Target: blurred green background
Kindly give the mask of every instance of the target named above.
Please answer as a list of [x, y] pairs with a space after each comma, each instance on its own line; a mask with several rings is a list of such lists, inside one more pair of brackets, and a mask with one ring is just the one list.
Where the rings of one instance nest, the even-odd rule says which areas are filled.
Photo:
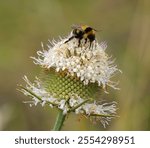
[[58, 36], [66, 36], [70, 31], [70, 25], [75, 24], [82, 23], [90, 25], [100, 31], [96, 34], [99, 41], [107, 41], [108, 45], [106, 52], [111, 55], [116, 59], [115, 62], [124, 73], [115, 77], [120, 81], [119, 86], [122, 90], [118, 91], [111, 89], [109, 95], [104, 95], [104, 99], [114, 100], [118, 102], [118, 112], [119, 118], [114, 119], [106, 129], [103, 128], [101, 124], [92, 124], [89, 120], [84, 118], [80, 121], [78, 121], [78, 116], [71, 114], [66, 121], [62, 130], [150, 130], [150, 6], [150, 0], [66, 0], [45, 0], [41, 1], [33, 0], [0, 0], [0, 130], [50, 130], [54, 123], [57, 114], [57, 110], [46, 107], [41, 107], [41, 105], [30, 108], [28, 104], [22, 102], [30, 99], [16, 90], [18, 84], [25, 84], [22, 78], [26, 74], [31, 81], [35, 80], [34, 77], [39, 75], [40, 67], [33, 64], [32, 59], [28, 58], [31, 56], [37, 56], [36, 52], [41, 49], [41, 41], [46, 45], [50, 39], [58, 39]]

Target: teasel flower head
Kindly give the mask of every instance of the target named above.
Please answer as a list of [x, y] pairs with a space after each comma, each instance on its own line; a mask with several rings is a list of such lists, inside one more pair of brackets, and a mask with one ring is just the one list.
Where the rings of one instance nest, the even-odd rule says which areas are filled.
[[73, 111], [76, 114], [81, 114], [84, 116], [88, 117], [93, 121], [100, 121], [105, 127], [111, 119], [116, 116], [116, 102], [106, 103], [102, 103], [100, 96], [102, 92], [107, 93], [107, 88], [110, 87], [117, 89], [116, 87], [117, 83], [113, 82], [111, 79], [119, 70], [116, 65], [113, 64], [113, 60], [108, 56], [105, 50], [107, 46], [105, 42], [99, 43], [95, 39], [90, 47], [90, 41], [85, 42], [83, 38], [79, 47], [78, 45], [78, 40], [79, 39], [75, 38], [66, 43], [70, 36], [63, 39], [61, 37], [58, 42], [54, 41], [49, 43], [51, 44], [46, 47], [49, 49], [44, 49], [43, 44], [42, 46], [43, 50], [37, 52], [38, 56], [37, 58], [33, 57], [32, 58], [35, 64], [40, 65], [42, 71], [39, 77], [35, 79], [35, 80], [32, 84], [25, 75], [24, 79], [27, 83], [26, 87], [20, 86], [22, 91], [25, 95], [29, 96], [33, 99], [27, 102], [32, 106], [39, 103], [43, 106], [48, 104], [51, 108], [56, 107], [63, 111], [63, 114], [68, 114]]

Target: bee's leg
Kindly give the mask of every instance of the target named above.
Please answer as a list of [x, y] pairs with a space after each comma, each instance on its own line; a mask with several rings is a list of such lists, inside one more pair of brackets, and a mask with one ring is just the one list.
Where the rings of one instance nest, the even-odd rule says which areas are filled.
[[95, 41], [94, 40], [95, 50], [97, 46], [96, 45]]
[[79, 39], [78, 42], [78, 47], [80, 47], [81, 43], [81, 39]]
[[91, 40], [90, 42], [89, 49], [91, 48], [92, 44]]
[[87, 42], [87, 37], [85, 40], [85, 45]]
[[70, 37], [67, 41], [63, 42], [66, 43], [73, 39], [75, 37], [74, 36]]

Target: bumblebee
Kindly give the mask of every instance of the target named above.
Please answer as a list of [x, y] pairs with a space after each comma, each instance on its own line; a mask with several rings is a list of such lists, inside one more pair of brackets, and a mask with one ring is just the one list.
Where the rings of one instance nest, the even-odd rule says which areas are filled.
[[79, 48], [81, 44], [81, 40], [83, 39], [85, 40], [85, 44], [86, 44], [88, 40], [90, 42], [90, 46], [89, 44], [90, 48], [92, 43], [95, 39], [95, 36], [96, 30], [89, 26], [85, 25], [74, 25], [70, 28], [74, 29], [72, 31], [72, 36], [66, 41], [64, 42], [66, 43], [75, 38], [78, 39], [78, 46]]

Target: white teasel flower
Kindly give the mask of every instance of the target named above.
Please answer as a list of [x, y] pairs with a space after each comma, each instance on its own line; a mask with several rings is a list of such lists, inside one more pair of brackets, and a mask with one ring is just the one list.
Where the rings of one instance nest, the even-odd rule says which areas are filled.
[[110, 79], [116, 72], [121, 71], [117, 69], [116, 65], [113, 65], [112, 61], [106, 53], [105, 50], [107, 46], [105, 42], [103, 42], [100, 44], [96, 41], [93, 42], [93, 48], [89, 48], [88, 44], [87, 46], [86, 46], [78, 47], [76, 39], [74, 39], [64, 44], [64, 42], [68, 39], [63, 39], [57, 43], [52, 43], [53, 46], [48, 46], [48, 50], [43, 50], [43, 52], [39, 51], [38, 53], [39, 57], [37, 58], [33, 58], [35, 63], [40, 65], [45, 68], [55, 68], [57, 72], [67, 70], [69, 74], [73, 76], [75, 75], [86, 85], [88, 85], [88, 83], [93, 83], [97, 82], [100, 87], [101, 85], [104, 89], [107, 86], [114, 87], [112, 88], [119, 89], [115, 87], [117, 83], [112, 82]]
[[24, 79], [27, 84], [26, 88], [21, 86], [21, 91], [26, 95], [32, 97], [32, 101], [28, 101], [32, 105], [37, 105], [39, 102], [42, 106], [47, 105], [51, 107], [56, 107], [62, 110], [64, 114], [71, 112], [78, 114], [82, 114], [88, 117], [93, 120], [99, 120], [104, 126], [107, 125], [110, 120], [116, 116], [116, 110], [117, 110], [115, 102], [109, 103], [100, 104], [95, 101], [100, 99], [100, 94], [102, 91], [106, 91], [107, 85], [117, 90], [116, 83], [110, 80], [119, 70], [115, 64], [114, 66], [112, 61], [106, 53], [105, 50], [107, 46], [103, 41], [100, 45], [95, 39], [92, 43], [92, 47], [89, 46], [89, 42], [85, 43], [81, 40], [81, 45], [82, 46], [78, 47], [78, 39], [75, 38], [66, 43], [65, 42], [69, 37], [66, 38], [59, 41], [51, 43], [51, 45], [48, 45], [48, 50], [38, 51], [38, 58], [32, 57], [34, 59], [34, 63], [40, 65], [43, 71], [39, 79], [36, 79], [34, 83], [31, 83], [25, 75]]

